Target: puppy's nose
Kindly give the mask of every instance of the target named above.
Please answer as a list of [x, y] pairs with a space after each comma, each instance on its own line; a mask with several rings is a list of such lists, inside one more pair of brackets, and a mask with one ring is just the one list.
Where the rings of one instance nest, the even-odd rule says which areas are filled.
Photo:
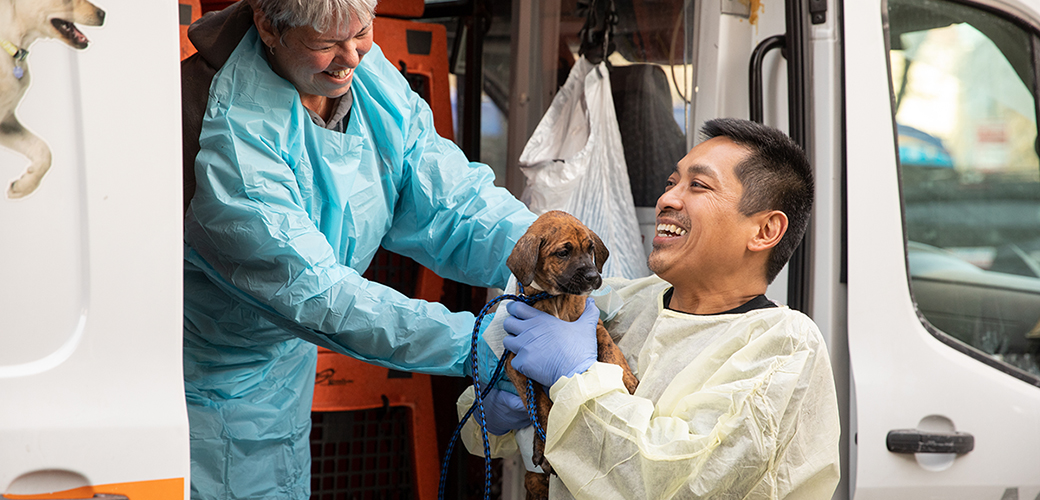
[[583, 270], [582, 276], [585, 282], [590, 284], [592, 289], [595, 289], [600, 287], [602, 283], [602, 279], [600, 274], [594, 267], [590, 267]]
[[602, 279], [599, 273], [594, 266], [582, 266], [575, 269], [564, 282], [559, 283], [559, 287], [564, 293], [578, 295], [585, 295], [600, 287], [602, 283]]

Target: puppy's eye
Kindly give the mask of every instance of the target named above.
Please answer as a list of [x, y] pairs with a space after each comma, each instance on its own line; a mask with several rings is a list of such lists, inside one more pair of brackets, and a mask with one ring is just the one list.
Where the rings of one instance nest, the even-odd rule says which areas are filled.
[[566, 248], [561, 249], [556, 252], [555, 251], [555, 256], [559, 258], [566, 258], [568, 257], [570, 253], [570, 249]]

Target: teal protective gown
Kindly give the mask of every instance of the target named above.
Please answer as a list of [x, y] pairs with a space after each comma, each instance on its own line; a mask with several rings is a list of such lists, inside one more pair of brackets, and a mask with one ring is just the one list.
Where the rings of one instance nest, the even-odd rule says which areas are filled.
[[262, 54], [262, 45], [253, 27], [213, 79], [196, 162], [197, 189], [185, 219], [184, 370], [191, 432], [192, 498], [308, 499], [310, 492], [310, 413], [316, 365], [316, 344], [379, 365], [407, 371], [459, 376], [465, 374], [474, 319], [470, 313], [450, 313], [443, 305], [410, 299], [387, 287], [361, 278], [379, 246], [413, 259], [444, 277], [476, 285], [504, 287], [508, 277], [505, 258], [535, 217], [504, 189], [494, 187], [492, 169], [469, 161], [453, 143], [436, 135], [429, 108], [375, 45], [355, 71], [352, 87], [354, 102], [345, 134], [314, 126], [291, 83], [273, 73]]

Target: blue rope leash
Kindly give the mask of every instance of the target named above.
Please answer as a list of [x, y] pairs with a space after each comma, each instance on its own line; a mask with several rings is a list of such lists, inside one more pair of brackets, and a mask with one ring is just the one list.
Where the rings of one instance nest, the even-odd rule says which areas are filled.
[[533, 425], [537, 436], [543, 443], [546, 439], [546, 435], [545, 431], [540, 424], [537, 417], [535, 395], [534, 382], [528, 378], [526, 391], [527, 395], [527, 411], [529, 418]]
[[[466, 421], [476, 410], [480, 425], [483, 443], [485, 468], [484, 500], [489, 500], [490, 496], [491, 466], [491, 456], [490, 447], [483, 404], [483, 400], [501, 377], [505, 362], [505, 355], [500, 358], [492, 375], [486, 387], [482, 389], [480, 384], [478, 347], [480, 327], [482, 321], [492, 307], [504, 300], [520, 301], [530, 305], [540, 300], [551, 297], [548, 293], [544, 292], [531, 296], [524, 295], [523, 284], [518, 283], [519, 294], [503, 294], [488, 302], [482, 309], [476, 319], [472, 335], [471, 352], [472, 372], [475, 400], [473, 405], [460, 421], [455, 430], [448, 445], [441, 469], [438, 499], [443, 500], [448, 468], [455, 444]], [[545, 431], [541, 431], [533, 412], [533, 404], [528, 410], [543, 441]], [[529, 380], [528, 387], [529, 401], [533, 401], [533, 386]]]

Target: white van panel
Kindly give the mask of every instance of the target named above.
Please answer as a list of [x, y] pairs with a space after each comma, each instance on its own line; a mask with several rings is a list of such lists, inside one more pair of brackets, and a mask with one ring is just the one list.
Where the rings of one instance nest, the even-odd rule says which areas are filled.
[[[909, 290], [886, 54], [880, 0], [845, 2], [846, 117], [848, 178], [848, 329], [852, 376], [855, 384], [855, 484], [853, 495], [857, 500], [1034, 498], [1040, 487], [1040, 389], [971, 358], [934, 338], [922, 325]], [[948, 422], [950, 431], [968, 432], [975, 437], [974, 451], [960, 455], [899, 454], [888, 451], [885, 438], [890, 430], [915, 428], [926, 431], [937, 422]]]
[[[32, 82], [16, 113], [24, 125], [45, 140], [53, 153], [52, 167], [35, 193], [17, 201], [0, 196], [0, 260], [4, 277], [0, 282], [0, 469], [0, 493], [31, 494], [94, 485], [181, 478], [187, 498], [189, 465], [188, 434], [181, 365], [182, 228], [178, 12], [176, 1], [100, 0], [94, 3], [107, 12], [103, 27], [79, 26], [91, 44], [80, 52], [57, 40], [39, 40], [28, 49]], [[6, 183], [20, 174], [29, 161], [0, 146], [0, 177]]]
[[[87, 295], [86, 238], [83, 215], [86, 211], [82, 180], [84, 164], [79, 91], [74, 85], [79, 63], [70, 49], [59, 42], [49, 41], [33, 47], [30, 60], [33, 82], [17, 112], [24, 126], [39, 135], [51, 146], [54, 167], [44, 179], [45, 187], [24, 200], [6, 200], [0, 212], [0, 225], [3, 229], [3, 243], [0, 247], [0, 260], [3, 264], [4, 286], [0, 288], [0, 316], [3, 320], [2, 331], [21, 334], [5, 336], [4, 348], [0, 350], [0, 377], [37, 373], [67, 357], [83, 328]], [[30, 164], [26, 158], [6, 148], [0, 148], [0, 167], [4, 189]], [[61, 119], [55, 119], [55, 110], [62, 110]]]

